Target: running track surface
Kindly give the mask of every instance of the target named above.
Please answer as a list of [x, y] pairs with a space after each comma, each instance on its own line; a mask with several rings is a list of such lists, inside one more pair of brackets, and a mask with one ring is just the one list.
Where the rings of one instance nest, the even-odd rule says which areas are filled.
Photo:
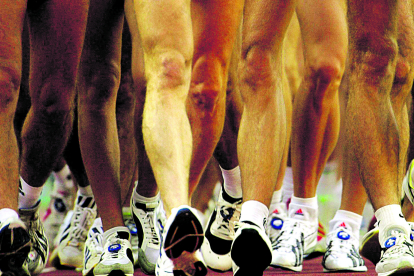
[[[312, 258], [304, 260], [303, 268], [303, 272], [296, 272], [284, 270], [277, 268], [270, 267], [264, 272], [264, 276], [273, 275], [288, 275], [292, 274], [301, 275], [322, 275], [326, 276], [343, 275], [356, 275], [360, 276], [365, 275], [377, 275], [375, 271], [375, 266], [369, 261], [365, 259], [365, 262], [368, 268], [368, 272], [355, 272], [327, 273], [323, 273], [323, 269], [321, 265], [322, 257], [321, 255]], [[52, 268], [46, 268], [45, 271], [40, 276], [80, 276], [83, 275], [79, 272], [67, 270], [55, 270]], [[207, 276], [233, 276], [232, 272], [220, 273], [209, 270]], [[146, 276], [140, 269], [136, 269], [134, 275], [135, 276]], [[53, 270], [55, 271], [49, 271]]]

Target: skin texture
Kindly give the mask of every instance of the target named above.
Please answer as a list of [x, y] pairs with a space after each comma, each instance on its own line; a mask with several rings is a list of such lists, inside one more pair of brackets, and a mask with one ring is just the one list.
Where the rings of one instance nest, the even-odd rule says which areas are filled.
[[[222, 131], [224, 120], [225, 96], [227, 76], [231, 53], [243, 7], [243, 1], [192, 1], [167, 1], [135, 1], [135, 9], [144, 51], [145, 71], [147, 82], [146, 98], [143, 115], [143, 137], [150, 162], [162, 196], [167, 215], [169, 215], [172, 208], [189, 204], [189, 198], [215, 148]], [[226, 18], [222, 21], [214, 20], [216, 18]]]
[[326, 163], [336, 144], [339, 132], [339, 104], [338, 91], [344, 69], [348, 43], [347, 35], [345, 3], [341, 0], [319, 1], [312, 1], [312, 4], [305, 0], [301, 0], [296, 8], [302, 36], [304, 51], [304, 75], [299, 90], [296, 95], [293, 108], [292, 149], [292, 165], [294, 181], [294, 196], [302, 198], [315, 197], [317, 185]]
[[[366, 190], [375, 210], [387, 205], [400, 203], [402, 178], [406, 167], [405, 158], [408, 140], [408, 126], [406, 106], [406, 100], [412, 84], [412, 31], [408, 32], [412, 27], [412, 12], [411, 3], [404, 1], [352, 1], [349, 4], [348, 12], [350, 32], [350, 61], [349, 94], [347, 109], [346, 132], [347, 146], [349, 150], [348, 159], [355, 163], [360, 179]], [[364, 12], [368, 9], [377, 11], [376, 13]]]
[[121, 58], [121, 38], [124, 18], [123, 9], [123, 2], [109, 0], [107, 1], [92, 1], [89, 13], [88, 24], [82, 56], [81, 70], [79, 78], [78, 119], [79, 139], [82, 156], [89, 182], [93, 191], [105, 231], [111, 228], [123, 225], [120, 180], [120, 152], [119, 139], [116, 118], [116, 112], [117, 92], [120, 84], [121, 70], [120, 64]]
[[25, 15], [27, 15], [30, 32], [31, 53], [30, 76], [30, 93], [32, 105], [23, 127], [22, 134], [22, 149], [21, 176], [36, 187], [41, 187], [49, 175], [56, 160], [61, 156], [72, 129], [76, 76], [83, 42], [86, 23], [88, 5], [88, 1], [50, 1], [43, 3], [40, 9], [37, 2], [31, 2], [28, 7], [26, 1], [4, 1], [0, 3], [2, 7], [0, 23], [0, 31], [2, 38], [0, 45], [2, 67], [0, 73], [1, 104], [0, 125], [0, 155], [9, 157], [2, 160], [0, 166], [0, 182], [4, 184], [0, 189], [1, 194], [8, 196], [1, 200], [0, 208], [6, 207], [17, 208], [18, 161], [18, 154], [16, 138], [14, 133], [13, 118], [15, 112], [21, 77], [21, 37]]
[[286, 146], [286, 111], [283, 94], [283, 78], [279, 77], [283, 72], [282, 59], [282, 53], [283, 39], [294, 11], [295, 1], [266, 1], [246, 1], [243, 23], [241, 60], [239, 66], [240, 90], [244, 105], [238, 140], [238, 154], [242, 177], [243, 197], [244, 201], [253, 200], [261, 202], [267, 206], [270, 204], [271, 196], [275, 186], [278, 173]]

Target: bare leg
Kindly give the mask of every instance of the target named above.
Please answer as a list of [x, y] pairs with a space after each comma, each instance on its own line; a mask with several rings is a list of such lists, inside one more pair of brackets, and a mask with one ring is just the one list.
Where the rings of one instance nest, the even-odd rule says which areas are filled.
[[[339, 109], [338, 90], [344, 69], [347, 50], [347, 30], [345, 14], [345, 5], [342, 0], [323, 1], [313, 1], [311, 5], [307, 0], [301, 0], [297, 8], [304, 46], [305, 66], [304, 78], [295, 99], [293, 117], [292, 144], [292, 164], [294, 179], [294, 196], [302, 198], [308, 198], [315, 197], [317, 185], [327, 160], [337, 142], [339, 131]], [[327, 32], [331, 35], [326, 36]]]
[[[104, 2], [100, 1], [92, 2], [89, 14], [88, 25], [82, 57], [81, 70], [79, 86], [78, 110], [79, 114], [78, 122], [80, 146], [89, 182], [92, 188], [105, 231], [112, 228], [123, 225], [120, 185], [120, 153], [116, 119], [116, 105], [117, 93], [120, 81], [121, 38], [124, 14], [123, 13], [123, 4], [116, 1], [109, 0]], [[97, 137], [104, 137], [104, 139], [97, 139]]]

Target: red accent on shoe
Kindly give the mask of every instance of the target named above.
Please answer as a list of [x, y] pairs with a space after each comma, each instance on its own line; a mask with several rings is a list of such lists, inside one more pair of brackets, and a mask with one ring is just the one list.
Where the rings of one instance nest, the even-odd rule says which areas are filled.
[[340, 226], [341, 227], [347, 227], [345, 223], [346, 222], [342, 222]]

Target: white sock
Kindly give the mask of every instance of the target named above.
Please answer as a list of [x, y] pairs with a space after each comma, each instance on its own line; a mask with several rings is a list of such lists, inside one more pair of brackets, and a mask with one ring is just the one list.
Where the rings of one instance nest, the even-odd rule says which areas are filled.
[[3, 221], [4, 221], [10, 218], [17, 218], [19, 217], [16, 211], [12, 209], [8, 208], [2, 208], [4, 209], [0, 209], [0, 222]]
[[362, 221], [363, 217], [360, 215], [349, 211], [343, 210], [338, 210], [335, 215], [333, 219], [329, 222], [329, 231], [331, 232], [344, 222], [348, 228], [349, 227], [350, 227], [354, 236], [359, 240], [359, 236], [360, 228]]
[[230, 170], [226, 170], [220, 167], [224, 181], [224, 185], [223, 185], [225, 190], [228, 195], [234, 198], [242, 198], [242, 194], [241, 175], [240, 168], [241, 167], [237, 166], [236, 167]]
[[71, 172], [68, 165], [66, 164], [61, 170], [56, 172], [52, 172], [53, 175], [55, 179], [54, 186], [55, 184], [54, 190], [57, 191], [64, 191], [72, 189], [74, 184], [73, 181]]
[[379, 241], [381, 246], [383, 247], [389, 236], [392, 230], [398, 231], [410, 236], [410, 227], [402, 214], [401, 206], [397, 204], [389, 205], [379, 208], [375, 213], [375, 217], [377, 218], [379, 230]]
[[280, 202], [281, 204], [282, 198], [282, 189], [273, 192], [271, 203], [269, 209], [270, 212], [272, 212], [278, 207], [276, 207]]
[[302, 198], [296, 197], [292, 195], [292, 198], [291, 203], [299, 205], [306, 207], [313, 208], [318, 208], [318, 203], [317, 198], [316, 196], [311, 198]]
[[34, 207], [38, 202], [40, 198], [41, 193], [43, 189], [43, 185], [42, 187], [33, 187], [31, 186], [20, 176], [19, 200], [19, 209], [29, 209]]
[[251, 200], [244, 202], [242, 205], [241, 212], [240, 221], [248, 221], [252, 222], [263, 229], [264, 231], [265, 227], [264, 224], [269, 214], [269, 210], [266, 205], [258, 201]]
[[314, 224], [315, 227], [319, 226], [318, 225], [318, 205], [317, 198], [316, 196], [312, 198], [300, 198], [293, 196], [291, 202], [289, 206], [289, 211], [288, 213], [290, 218], [298, 219], [299, 220], [308, 221]]
[[282, 199], [284, 203], [287, 203], [290, 198], [292, 198], [293, 194], [294, 187], [293, 184], [293, 174], [292, 167], [286, 167], [285, 175], [283, 181], [283, 188], [282, 186], [283, 194], [283, 199]]
[[92, 197], [94, 196], [93, 193], [92, 189], [90, 185], [89, 185], [85, 187], [80, 187], [79, 185], [78, 190], [78, 195], [81, 195], [87, 197]]
[[156, 202], [160, 200], [160, 195], [159, 191], [154, 197], [145, 197], [139, 194], [138, 194], [136, 190], [134, 190], [132, 197], [135, 202], [144, 203], [151, 203]]

